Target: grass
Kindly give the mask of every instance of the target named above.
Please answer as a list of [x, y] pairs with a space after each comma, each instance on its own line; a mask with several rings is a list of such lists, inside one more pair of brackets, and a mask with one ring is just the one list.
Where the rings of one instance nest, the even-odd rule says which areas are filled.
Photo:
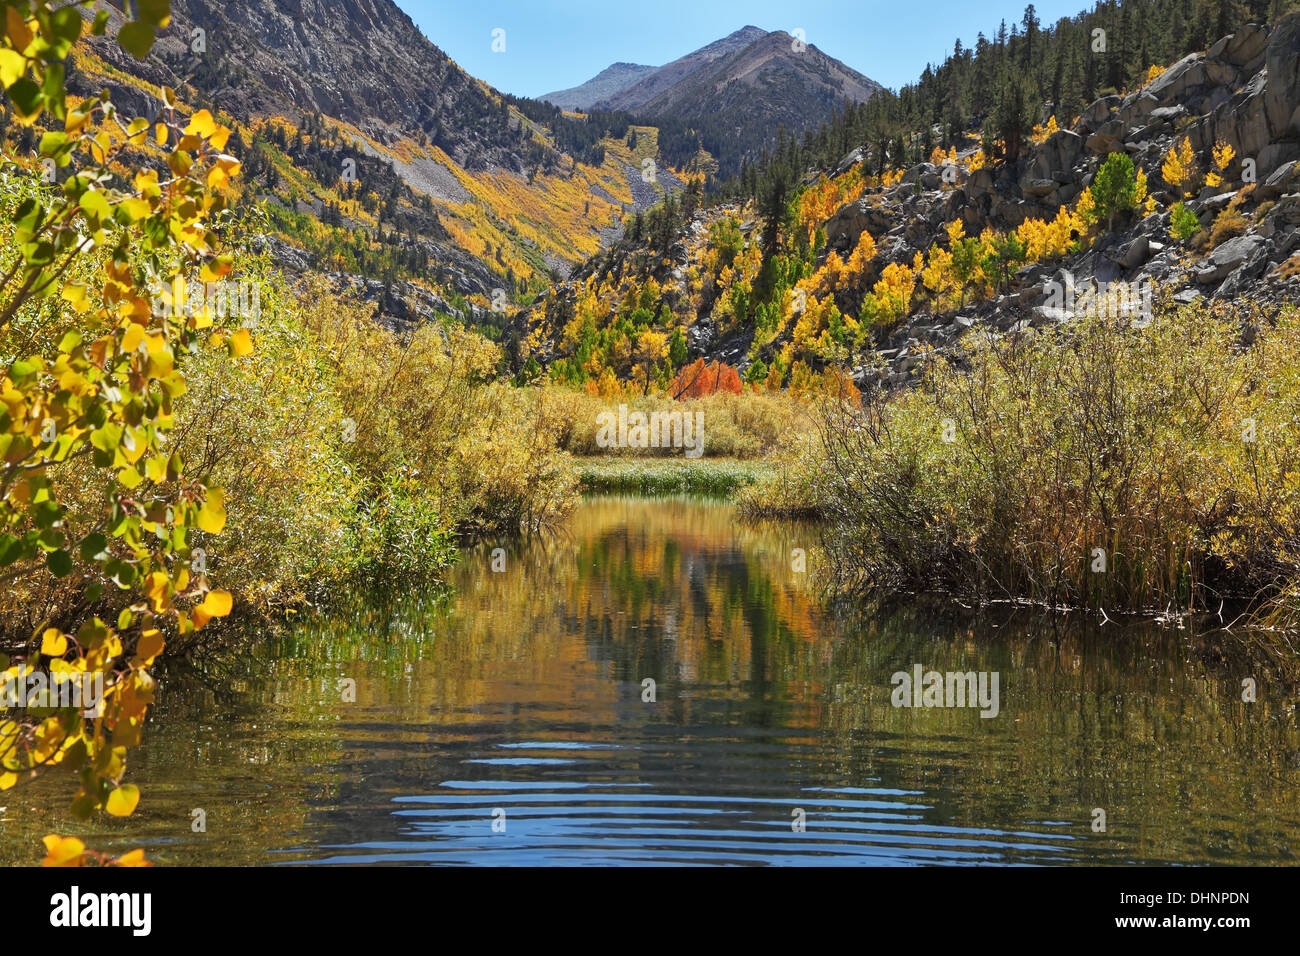
[[770, 465], [760, 462], [718, 458], [684, 459], [587, 458], [579, 460], [577, 470], [583, 490], [593, 492], [655, 494], [673, 494], [688, 493], [730, 497], [741, 489], [757, 483], [770, 473]]

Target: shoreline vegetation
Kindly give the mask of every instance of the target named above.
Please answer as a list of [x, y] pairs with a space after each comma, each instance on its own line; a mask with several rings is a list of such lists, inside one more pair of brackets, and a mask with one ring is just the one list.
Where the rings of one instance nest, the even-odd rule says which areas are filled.
[[[931, 363], [921, 385], [901, 392], [794, 397], [754, 386], [679, 400], [655, 391], [609, 398], [554, 384], [517, 385], [500, 380], [500, 348], [461, 325], [429, 325], [400, 337], [374, 323], [367, 304], [330, 291], [319, 277], [291, 283], [258, 257], [243, 260], [242, 281], [255, 282], [262, 307], [254, 352], [237, 360], [202, 349], [189, 357], [187, 393], [176, 402], [173, 448], [203, 480], [223, 489], [226, 520], [220, 541], [205, 548], [206, 570], [235, 596], [241, 611], [264, 615], [311, 603], [349, 582], [433, 581], [456, 559], [457, 545], [484, 537], [557, 527], [582, 493], [699, 494], [731, 498], [743, 519], [816, 519], [824, 528], [833, 590], [869, 598], [895, 592], [936, 592], [979, 603], [1007, 599], [1047, 607], [1102, 608], [1109, 613], [1217, 608], [1221, 601], [1249, 602], [1256, 622], [1291, 629], [1300, 613], [1300, 442], [1286, 433], [1292, 407], [1300, 407], [1300, 336], [1294, 307], [1266, 316], [1249, 304], [1162, 307], [1147, 329], [1100, 316], [1015, 338], [972, 333], [962, 363]], [[4, 606], [4, 642], [17, 648], [42, 624], [121, 610], [110, 599], [84, 600], [94, 575], [55, 577], [36, 565], [13, 578]], [[690, 459], [681, 448], [601, 448], [600, 420], [621, 404], [648, 415], [675, 410], [703, 424], [704, 457]], [[65, 470], [69, 495], [91, 510], [90, 466]], [[198, 637], [176, 635], [176, 652], [201, 648]]]

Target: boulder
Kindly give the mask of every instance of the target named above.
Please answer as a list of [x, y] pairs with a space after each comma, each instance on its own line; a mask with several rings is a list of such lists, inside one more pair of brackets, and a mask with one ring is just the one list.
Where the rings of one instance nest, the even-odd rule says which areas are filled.
[[1086, 146], [1089, 151], [1099, 156], [1104, 156], [1122, 149], [1127, 129], [1126, 124], [1120, 119], [1114, 119], [1104, 123], [1086, 139]]
[[1267, 145], [1259, 151], [1256, 171], [1256, 177], [1269, 177], [1279, 169], [1286, 164], [1300, 159], [1300, 144], [1292, 142], [1282, 142]]
[[1132, 124], [1144, 120], [1160, 106], [1157, 98], [1144, 89], [1125, 98], [1119, 110], [1119, 117], [1127, 123]]
[[838, 177], [862, 161], [864, 157], [864, 152], [862, 148], [858, 147], [853, 150], [840, 160], [832, 174], [832, 178]]
[[1139, 236], [1111, 254], [1112, 260], [1127, 269], [1135, 269], [1145, 264], [1151, 254], [1151, 244], [1149, 238], [1145, 236]]
[[1264, 238], [1254, 234], [1246, 234], [1223, 243], [1211, 253], [1208, 258], [1196, 272], [1195, 277], [1197, 282], [1204, 285], [1219, 283], [1244, 265], [1253, 264], [1261, 256], [1267, 257], [1268, 243]]
[[1079, 127], [1088, 133], [1096, 130], [1108, 120], [1112, 111], [1120, 107], [1123, 102], [1119, 96], [1109, 95], [1100, 98], [1092, 103], [1080, 116]]
[[1283, 18], [1275, 28], [1269, 42], [1266, 57], [1268, 79], [1265, 100], [1268, 120], [1274, 141], [1292, 133], [1300, 132], [1300, 14], [1294, 13]]
[[863, 230], [868, 230], [875, 236], [886, 232], [894, 226], [893, 221], [883, 207], [873, 206], [866, 198], [849, 203], [839, 209], [826, 223], [827, 240], [831, 247], [843, 251], [854, 248]]
[[923, 162], [912, 167], [905, 172], [901, 180], [902, 183], [911, 184], [921, 181], [928, 175], [937, 175], [939, 172], [939, 167], [927, 162]]
[[1032, 198], [1044, 198], [1057, 191], [1058, 184], [1054, 179], [1026, 179], [1022, 185], [1022, 191], [1025, 196]]
[[996, 179], [994, 170], [988, 167], [983, 167], [971, 174], [966, 186], [969, 196], [973, 199], [983, 196], [993, 191]]
[[[1226, 103], [1218, 107], [1204, 127], [1202, 139], [1209, 142], [1222, 140], [1232, 145], [1240, 157], [1262, 159], [1261, 154], [1273, 138], [1267, 110], [1268, 75], [1262, 72], [1255, 76], [1239, 94]], [[1260, 170], [1259, 175], [1267, 175], [1266, 171]]]
[[1221, 61], [1239, 68], [1251, 67], [1264, 56], [1268, 45], [1269, 33], [1267, 29], [1257, 24], [1247, 24], [1233, 34], [1223, 38], [1213, 45], [1207, 53], [1207, 59]]
[[1153, 96], [1163, 105], [1169, 105], [1187, 100], [1191, 91], [1209, 84], [1210, 76], [1206, 66], [1204, 54], [1192, 53], [1180, 60], [1164, 72], [1146, 87], [1145, 91]]
[[1290, 161], [1276, 169], [1255, 191], [1255, 197], [1260, 200], [1274, 200], [1286, 193], [1292, 188], [1296, 173], [1296, 161]]
[[1057, 179], [1068, 183], [1073, 177], [1068, 174], [1084, 151], [1084, 139], [1078, 134], [1068, 130], [1060, 130], [1034, 149], [1028, 169], [1025, 175], [1025, 180], [1038, 180]]

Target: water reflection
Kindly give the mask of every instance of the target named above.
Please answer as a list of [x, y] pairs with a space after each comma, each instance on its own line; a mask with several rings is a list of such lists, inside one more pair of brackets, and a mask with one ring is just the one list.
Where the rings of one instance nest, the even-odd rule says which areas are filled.
[[[827, 613], [817, 594], [817, 532], [798, 525], [743, 526], [726, 504], [686, 499], [597, 498], [586, 501], [560, 536], [475, 548], [451, 576], [452, 595], [406, 595], [261, 641], [242, 657], [170, 674], [133, 774], [146, 796], [134, 819], [100, 828], [98, 845], [144, 846], [170, 863], [941, 863], [1292, 862], [1300, 818], [1294, 688], [1247, 661], [1219, 661], [1177, 629], [1055, 626], [1027, 615], [978, 626], [913, 608], [864, 618]], [[893, 708], [889, 676], [916, 664], [942, 671], [997, 671], [1001, 677], [1000, 716], [983, 720], [976, 710]], [[72, 829], [52, 788], [42, 785], [0, 811], [0, 850], [5, 862], [30, 860], [42, 832]], [[1240, 701], [1241, 677], [1259, 679], [1258, 703]], [[191, 831], [192, 809], [206, 811], [207, 833]], [[1106, 810], [1107, 832], [1092, 832], [1093, 808]], [[808, 552], [808, 573], [791, 568], [794, 549]], [[492, 571], [492, 548], [506, 548], [504, 571]]]

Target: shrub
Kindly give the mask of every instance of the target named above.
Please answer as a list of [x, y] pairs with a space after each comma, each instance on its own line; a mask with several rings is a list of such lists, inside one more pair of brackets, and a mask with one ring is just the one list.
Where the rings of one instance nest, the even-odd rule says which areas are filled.
[[1210, 232], [1210, 246], [1214, 248], [1229, 239], [1243, 235], [1249, 227], [1248, 222], [1237, 210], [1225, 209], [1216, 216]]
[[[823, 481], [818, 496], [828, 517], [827, 547], [843, 587], [850, 589], [937, 588], [983, 598], [996, 596], [1027, 597], [1054, 605], [1100, 605], [1112, 610], [1215, 603], [1219, 593], [1253, 593], [1266, 582], [1273, 593], [1300, 594], [1300, 447], [1283, 426], [1300, 396], [1300, 333], [1292, 316], [1272, 328], [1257, 317], [1185, 308], [1163, 311], [1147, 330], [1101, 318], [1089, 318], [1027, 340], [974, 339], [967, 357], [970, 372], [935, 364], [923, 387], [893, 398], [832, 409], [821, 439]], [[1244, 320], [1266, 326], [1253, 349], [1239, 351], [1239, 327]]]
[[1092, 204], [1088, 212], [1095, 221], [1105, 220], [1109, 231], [1113, 230], [1115, 218], [1122, 213], [1138, 208], [1141, 200], [1138, 179], [1132, 159], [1125, 153], [1111, 153], [1098, 170], [1090, 189]]
[[1174, 239], [1181, 242], [1186, 240], [1200, 230], [1200, 221], [1196, 214], [1189, 209], [1183, 202], [1179, 201], [1171, 208], [1170, 223], [1170, 233]]

